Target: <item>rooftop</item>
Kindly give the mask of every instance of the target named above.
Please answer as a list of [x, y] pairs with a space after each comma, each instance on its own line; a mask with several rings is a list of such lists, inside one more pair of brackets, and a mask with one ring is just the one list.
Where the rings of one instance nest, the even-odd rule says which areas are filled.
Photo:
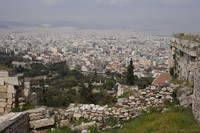
[[154, 85], [157, 84], [163, 84], [168, 82], [169, 80], [169, 73], [162, 73], [158, 76], [159, 77], [155, 79], [152, 84]]

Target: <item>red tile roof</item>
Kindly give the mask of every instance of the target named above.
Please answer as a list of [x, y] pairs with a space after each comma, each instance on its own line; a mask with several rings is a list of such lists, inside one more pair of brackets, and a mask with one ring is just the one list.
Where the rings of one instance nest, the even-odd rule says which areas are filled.
[[153, 85], [157, 84], [161, 84], [165, 83], [169, 81], [169, 73], [162, 73], [158, 76], [159, 77], [155, 79], [152, 83]]

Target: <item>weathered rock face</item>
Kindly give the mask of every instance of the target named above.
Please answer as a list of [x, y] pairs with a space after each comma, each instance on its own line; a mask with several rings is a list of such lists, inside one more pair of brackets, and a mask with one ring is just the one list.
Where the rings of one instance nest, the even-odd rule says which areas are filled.
[[177, 38], [173, 38], [175, 39], [171, 41], [171, 60], [170, 58], [171, 62], [170, 68], [171, 67], [177, 68], [175, 69], [175, 73], [179, 74], [178, 75], [178, 78], [182, 80], [188, 80], [192, 85], [194, 80], [195, 65], [195, 61], [197, 57], [197, 49], [194, 49], [193, 46], [198, 47], [198, 43], [190, 41]]

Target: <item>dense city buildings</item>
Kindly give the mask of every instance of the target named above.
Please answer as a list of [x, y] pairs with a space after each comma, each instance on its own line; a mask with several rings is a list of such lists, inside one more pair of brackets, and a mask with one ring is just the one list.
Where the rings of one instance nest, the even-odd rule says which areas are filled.
[[[168, 43], [171, 38], [169, 34], [159, 33], [158, 34], [144, 33], [141, 32], [137, 33], [127, 30], [82, 30], [70, 28], [52, 28], [47, 29], [33, 28], [27, 29], [20, 29], [1, 31], [0, 36], [0, 51], [6, 53], [19, 54], [23, 56], [23, 58], [28, 59], [32, 61], [38, 61], [46, 64], [49, 62], [56, 63], [54, 62], [66, 61], [71, 70], [79, 66], [84, 73], [95, 72], [103, 74], [107, 71], [122, 73], [125, 72], [129, 62], [132, 57], [135, 70], [134, 68], [135, 75], [139, 77], [156, 76], [158, 74], [153, 70], [159, 70], [162, 72], [168, 72], [168, 55], [169, 47]], [[15, 62], [15, 65], [20, 64]]]

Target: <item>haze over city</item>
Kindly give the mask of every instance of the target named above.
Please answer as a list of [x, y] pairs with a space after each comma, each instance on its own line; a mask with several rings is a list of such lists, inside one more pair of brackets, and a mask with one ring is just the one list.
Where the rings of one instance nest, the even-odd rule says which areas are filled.
[[19, 0], [15, 1], [11, 0], [0, 0], [0, 21], [7, 22], [18, 22], [28, 24], [49, 24], [50, 26], [53, 24], [57, 24], [57, 25], [65, 23], [72, 24], [69, 26], [73, 26], [72, 23], [76, 25], [79, 24], [88, 25], [92, 25], [96, 28], [101, 27], [112, 28], [131, 29], [135, 30], [158, 31], [183, 32], [199, 32], [200, 28], [199, 26], [200, 20], [200, 1], [196, 0], [169, 0], [165, 1], [161, 0]]

